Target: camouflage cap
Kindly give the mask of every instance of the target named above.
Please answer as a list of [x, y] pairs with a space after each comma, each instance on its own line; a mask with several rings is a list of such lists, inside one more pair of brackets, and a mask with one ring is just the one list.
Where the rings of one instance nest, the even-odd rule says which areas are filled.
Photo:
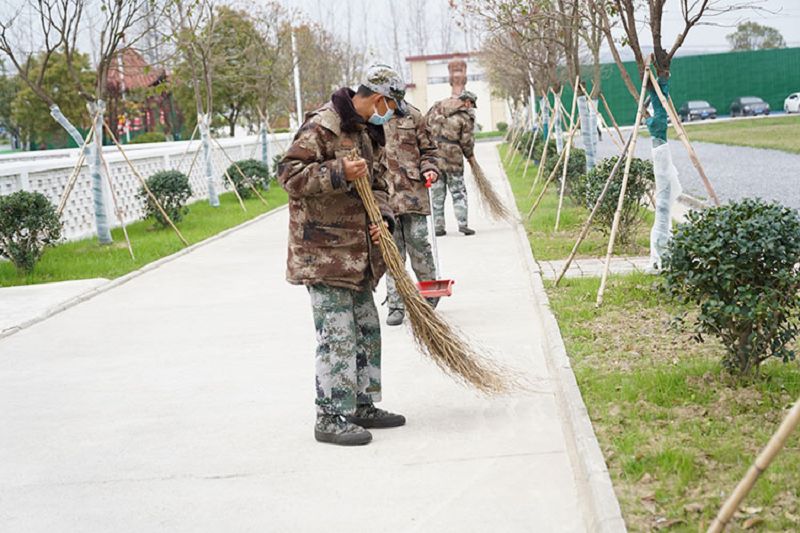
[[373, 64], [367, 70], [362, 85], [377, 93], [394, 100], [397, 105], [400, 115], [407, 115], [407, 107], [404, 99], [406, 86], [399, 73], [390, 66], [383, 64]]
[[464, 100], [470, 100], [477, 109], [477, 95], [471, 91], [464, 89], [459, 96], [459, 99]]

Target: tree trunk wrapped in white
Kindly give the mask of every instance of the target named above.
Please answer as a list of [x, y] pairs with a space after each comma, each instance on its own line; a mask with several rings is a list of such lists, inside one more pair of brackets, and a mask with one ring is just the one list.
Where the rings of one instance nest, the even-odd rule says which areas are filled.
[[541, 100], [542, 126], [542, 139], [546, 141], [549, 130], [549, 126], [551, 118], [550, 112], [550, 108], [549, 103], [546, 97], [542, 97]]
[[261, 124], [260, 132], [261, 144], [261, 158], [263, 163], [269, 168], [270, 166], [268, 144], [268, 129], [266, 119]]
[[553, 119], [555, 121], [554, 128], [554, 132], [556, 144], [557, 152], [559, 154], [561, 153], [564, 147], [563, 138], [563, 133], [561, 125], [561, 118], [562, 116], [560, 103], [557, 99]]
[[586, 167], [587, 171], [591, 170], [596, 164], [597, 145], [598, 141], [597, 128], [597, 119], [595, 111], [597, 104], [591, 105], [587, 97], [582, 95], [578, 97], [578, 108], [582, 138], [586, 160]]
[[207, 184], [209, 204], [213, 207], [217, 207], [220, 205], [214, 182], [211, 146], [210, 129], [210, 115], [206, 114], [198, 114], [197, 120], [198, 122], [198, 127], [201, 137], [204, 162], [204, 171]]
[[654, 139], [652, 151], [655, 180], [655, 217], [650, 237], [650, 264], [656, 269], [660, 269], [663, 254], [672, 235], [672, 207], [682, 192], [682, 188], [678, 178], [677, 168], [673, 164], [669, 145], [658, 139]]
[[[99, 122], [98, 130], [101, 134], [95, 136], [95, 142], [85, 148], [86, 157], [89, 162], [92, 185], [93, 202], [96, 226], [96, 233], [100, 243], [107, 244], [112, 242], [105, 204], [105, 195], [100, 167], [100, 153], [97, 149], [102, 150], [102, 112], [106, 106], [101, 100], [99, 108], [92, 104], [88, 104], [90, 116], [94, 117], [95, 109], [100, 109]], [[79, 147], [84, 145], [85, 139], [70, 121], [63, 114], [57, 105], [50, 105], [50, 113], [53, 118], [72, 138]]]
[[102, 99], [87, 104], [87, 108], [92, 119], [95, 133], [93, 141], [89, 148], [90, 152], [88, 157], [89, 167], [92, 184], [92, 192], [98, 241], [102, 244], [113, 243], [106, 209], [104, 181], [102, 175], [102, 164], [101, 157], [103, 148], [102, 139], [103, 141], [105, 103]]

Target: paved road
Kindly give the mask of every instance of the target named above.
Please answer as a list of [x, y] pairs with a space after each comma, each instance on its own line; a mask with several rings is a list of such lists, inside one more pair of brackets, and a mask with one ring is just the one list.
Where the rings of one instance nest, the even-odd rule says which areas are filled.
[[[279, 212], [0, 341], [0, 531], [133, 531], [401, 531], [440, 532], [585, 531], [588, 511], [576, 463], [576, 450], [597, 450], [595, 440], [582, 438], [577, 445], [563, 416], [564, 399], [556, 377], [570, 371], [562, 362], [555, 370], [545, 348], [540, 306], [534, 295], [525, 258], [528, 251], [511, 227], [487, 221], [474, 209], [475, 237], [447, 236], [440, 243], [444, 272], [457, 280], [456, 295], [442, 303], [441, 312], [480, 343], [491, 346], [497, 358], [523, 371], [533, 384], [533, 391], [502, 398], [484, 398], [451, 382], [417, 352], [404, 328], [384, 329], [384, 406], [408, 415], [407, 427], [375, 432], [375, 440], [367, 447], [348, 449], [318, 444], [313, 439], [313, 328], [307, 291], [284, 283], [287, 212]], [[496, 180], [499, 175], [494, 144], [482, 144], [475, 150]]]
[[[754, 197], [777, 201], [794, 208], [800, 209], [800, 154], [793, 154], [781, 151], [698, 142], [694, 142], [693, 145], [715, 190], [722, 201]], [[679, 141], [669, 141], [674, 161], [679, 173], [679, 177], [685, 193], [703, 199], [708, 197], [699, 175], [688, 156], [683, 144]], [[617, 146], [604, 133], [604, 139], [599, 148], [600, 157], [608, 157], [619, 154]], [[637, 143], [637, 157], [651, 159], [651, 142], [649, 138], [641, 138]]]

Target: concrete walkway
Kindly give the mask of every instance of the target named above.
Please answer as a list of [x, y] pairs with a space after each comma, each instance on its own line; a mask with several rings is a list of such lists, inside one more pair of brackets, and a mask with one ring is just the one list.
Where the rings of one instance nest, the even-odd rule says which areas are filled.
[[52, 309], [105, 284], [109, 280], [102, 278], [59, 282], [35, 285], [0, 288], [0, 336], [20, 326], [45, 314]]
[[[606, 258], [583, 258], [573, 260], [563, 277], [567, 278], [596, 277], [601, 277]], [[645, 272], [649, 266], [649, 257], [643, 256], [641, 257], [612, 257], [609, 269], [610, 274], [629, 274], [635, 272]], [[547, 280], [555, 280], [564, 268], [566, 260], [555, 260], [553, 261], [538, 261], [542, 277]]]
[[[288, 216], [284, 209], [0, 341], [0, 531], [131, 531], [417, 531], [422, 532], [619, 531], [624, 529], [608, 476], [542, 290], [522, 229], [488, 221], [473, 207], [472, 224], [479, 233], [470, 239], [456, 234], [439, 239], [444, 274], [457, 280], [454, 297], [443, 302], [440, 311], [498, 358], [526, 373], [535, 390], [501, 398], [484, 398], [453, 383], [416, 351], [405, 328], [384, 328], [384, 407], [407, 415], [407, 427], [377, 432], [371, 445], [351, 450], [313, 441], [313, 357], [315, 342], [307, 292], [283, 282]], [[503, 183], [494, 144], [480, 144], [476, 155], [510, 202], [508, 186]]]

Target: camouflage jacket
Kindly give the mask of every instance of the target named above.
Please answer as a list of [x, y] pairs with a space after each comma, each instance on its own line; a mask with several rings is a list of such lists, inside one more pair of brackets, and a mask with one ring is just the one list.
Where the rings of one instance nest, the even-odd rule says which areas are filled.
[[432, 170], [438, 174], [436, 154], [437, 144], [432, 139], [424, 117], [418, 109], [408, 104], [409, 113], [405, 116], [393, 119], [384, 126], [386, 137], [386, 156], [389, 180], [393, 188], [389, 203], [396, 215], [411, 214], [430, 215], [430, 207], [428, 194], [422, 174]]
[[362, 121], [358, 124], [349, 123], [346, 128], [340, 113], [333, 103], [329, 102], [321, 108], [309, 114], [280, 163], [277, 178], [282, 187], [288, 192], [290, 213], [287, 279], [290, 283], [307, 285], [322, 284], [356, 290], [362, 290], [369, 285], [373, 290], [386, 269], [378, 247], [373, 245], [369, 237], [367, 213], [352, 183], [345, 181], [343, 160], [354, 147], [366, 161], [370, 169], [372, 188], [385, 219], [393, 226], [394, 220], [388, 203], [389, 187], [385, 179], [384, 148], [370, 138]]
[[438, 143], [440, 163], [438, 168], [446, 173], [463, 174], [463, 157], [469, 158], [473, 155], [474, 143], [474, 116], [461, 100], [452, 97], [435, 103], [428, 113], [426, 119], [433, 138]]

